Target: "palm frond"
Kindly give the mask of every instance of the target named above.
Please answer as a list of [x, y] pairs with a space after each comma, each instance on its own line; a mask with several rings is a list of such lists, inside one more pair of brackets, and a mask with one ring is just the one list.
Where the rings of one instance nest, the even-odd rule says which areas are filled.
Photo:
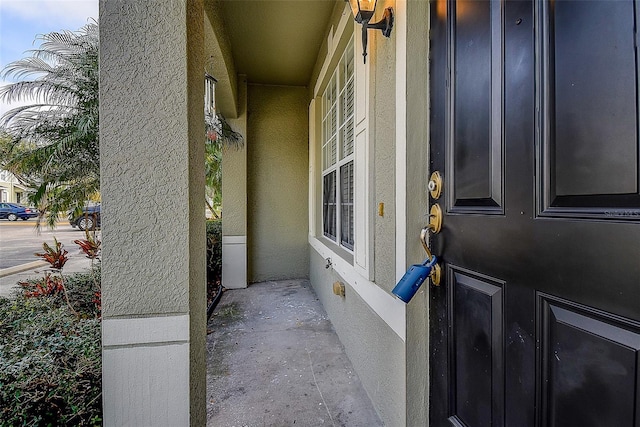
[[215, 115], [205, 114], [205, 134], [208, 143], [221, 145], [222, 148], [227, 149], [238, 149], [242, 147], [244, 140], [241, 134], [233, 130], [221, 113], [216, 113]]
[[64, 212], [68, 207], [82, 205], [87, 198], [99, 191], [99, 167], [98, 66], [99, 38], [98, 23], [94, 21], [76, 32], [67, 31], [55, 32], [39, 36], [40, 46], [28, 52], [29, 56], [7, 65], [0, 73], [1, 78], [19, 80], [0, 89], [0, 99], [6, 102], [27, 101], [33, 103], [8, 110], [0, 119], [0, 124], [8, 134], [10, 140], [8, 147], [2, 146], [0, 166], [10, 171], [31, 188], [30, 201], [48, 214], [48, 222], [53, 223], [59, 212]]

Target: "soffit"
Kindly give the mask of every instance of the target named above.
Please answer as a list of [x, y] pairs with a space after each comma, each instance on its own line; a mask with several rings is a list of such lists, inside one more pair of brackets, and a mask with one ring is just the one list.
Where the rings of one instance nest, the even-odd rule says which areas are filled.
[[325, 38], [333, 9], [336, 3], [343, 3], [345, 0], [221, 0], [217, 2], [224, 24], [224, 30], [231, 48], [236, 73], [246, 75], [249, 83], [261, 84], [306, 86], [309, 82], [320, 48]]

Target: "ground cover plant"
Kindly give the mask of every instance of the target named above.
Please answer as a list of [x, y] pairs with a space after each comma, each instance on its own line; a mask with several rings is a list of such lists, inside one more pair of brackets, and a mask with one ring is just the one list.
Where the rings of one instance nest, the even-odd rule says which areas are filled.
[[[51, 268], [41, 278], [20, 283], [21, 288], [13, 298], [0, 298], [0, 426], [93, 426], [102, 424], [100, 297], [99, 289], [100, 267], [98, 262], [86, 273], [63, 275], [61, 269]], [[65, 252], [57, 242], [53, 245], [43, 245], [42, 258], [50, 260], [50, 265], [64, 266]]]
[[207, 278], [211, 281], [217, 281], [221, 279], [222, 267], [222, 220], [209, 220], [206, 224], [207, 248]]
[[219, 291], [221, 291], [222, 267], [222, 219], [210, 220], [206, 222], [207, 249], [207, 306], [210, 307]]

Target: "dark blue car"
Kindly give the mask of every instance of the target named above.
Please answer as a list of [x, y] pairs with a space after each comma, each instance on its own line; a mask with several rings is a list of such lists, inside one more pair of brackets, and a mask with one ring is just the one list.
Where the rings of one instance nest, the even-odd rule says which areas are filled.
[[11, 221], [15, 221], [19, 218], [23, 220], [27, 220], [30, 218], [37, 217], [39, 212], [35, 209], [32, 209], [16, 203], [8, 203], [4, 202], [0, 204], [0, 219], [7, 219]]
[[76, 227], [80, 230], [95, 230], [96, 228], [100, 228], [101, 224], [100, 205], [94, 205], [92, 206], [88, 206], [82, 209], [82, 212], [78, 215], [74, 215], [74, 211], [69, 213], [69, 222], [72, 227]]

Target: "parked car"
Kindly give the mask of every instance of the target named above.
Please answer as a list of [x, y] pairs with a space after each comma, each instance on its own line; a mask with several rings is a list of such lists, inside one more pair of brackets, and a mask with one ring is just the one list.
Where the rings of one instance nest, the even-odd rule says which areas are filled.
[[94, 205], [92, 206], [88, 206], [82, 209], [82, 212], [78, 215], [74, 215], [73, 211], [69, 213], [69, 222], [72, 227], [76, 227], [80, 230], [94, 230], [101, 227], [101, 210], [100, 205]]
[[23, 220], [27, 220], [30, 218], [37, 217], [39, 214], [37, 209], [30, 208], [16, 203], [8, 203], [0, 203], [0, 219], [7, 219], [11, 221], [15, 221], [19, 218]]

